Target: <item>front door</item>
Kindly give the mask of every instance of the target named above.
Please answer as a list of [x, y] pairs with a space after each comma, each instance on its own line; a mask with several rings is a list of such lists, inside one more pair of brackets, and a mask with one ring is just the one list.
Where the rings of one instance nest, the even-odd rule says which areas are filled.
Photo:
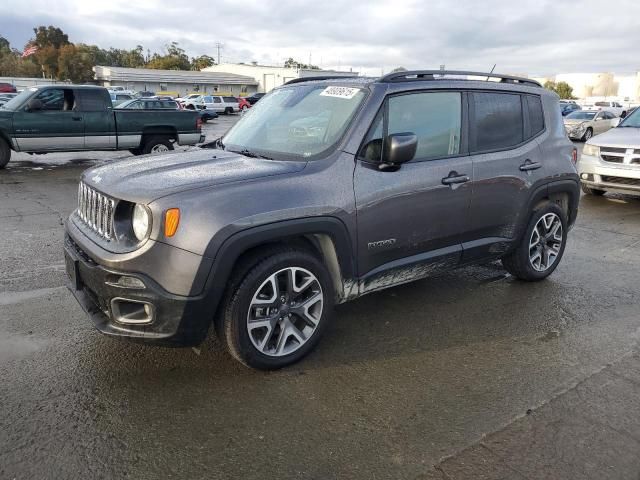
[[61, 151], [84, 149], [84, 121], [82, 113], [79, 111], [73, 89], [69, 88], [45, 88], [38, 92], [28, 103], [27, 108], [14, 113], [14, 128], [16, 142], [20, 151], [34, 152]]
[[[463, 94], [459, 92], [418, 92], [389, 97], [371, 129], [358, 156], [354, 177], [358, 231], [358, 269], [360, 277], [364, 277], [363, 291], [372, 290], [422, 277], [442, 268], [446, 269], [457, 265], [461, 256], [461, 236], [467, 227], [471, 191], [469, 187], [472, 173], [472, 163], [461, 142], [463, 127]], [[414, 159], [396, 169], [382, 169], [384, 140], [389, 134], [413, 132], [419, 139]]]
[[469, 230], [464, 240], [464, 261], [473, 261], [499, 255], [501, 248], [506, 248], [517, 233], [517, 227], [529, 219], [522, 216], [530, 213], [526, 207], [532, 191], [545, 177], [544, 159], [538, 141], [544, 134], [544, 119], [540, 96], [499, 92], [475, 92], [469, 95], [470, 150], [473, 158], [473, 192]]

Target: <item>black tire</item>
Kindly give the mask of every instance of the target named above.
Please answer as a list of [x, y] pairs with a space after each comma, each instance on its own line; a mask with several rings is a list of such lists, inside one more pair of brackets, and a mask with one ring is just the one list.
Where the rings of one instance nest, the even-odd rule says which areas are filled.
[[[250, 263], [239, 266], [230, 284], [217, 326], [218, 335], [234, 358], [248, 367], [264, 370], [272, 370], [282, 368], [298, 361], [311, 352], [317, 344], [331, 319], [334, 301], [333, 287], [327, 270], [320, 260], [305, 250], [285, 247], [269, 251], [260, 259], [256, 258]], [[269, 277], [277, 272], [292, 267], [305, 269], [314, 275], [321, 288], [322, 298], [322, 310], [315, 328], [306, 341], [289, 354], [278, 356], [268, 355], [259, 350], [252, 342], [247, 326], [247, 318], [253, 297]], [[271, 331], [275, 332], [278, 326]]]
[[142, 154], [142, 152], [140, 148], [131, 148], [133, 149], [129, 149], [130, 153], [136, 156], [138, 156]]
[[592, 138], [593, 136], [593, 129], [590, 127], [588, 127], [583, 135], [581, 139], [581, 141], [585, 142]]
[[233, 108], [229, 107], [225, 108], [224, 114], [227, 115], [232, 114], [233, 112]]
[[168, 137], [162, 136], [153, 136], [146, 140], [145, 144], [142, 148], [142, 153], [145, 154], [153, 153], [153, 149], [161, 145], [167, 147], [167, 150], [174, 150], [173, 144]]
[[4, 169], [9, 162], [11, 157], [11, 150], [9, 146], [6, 141], [0, 138], [0, 169]]
[[[562, 258], [565, 249], [567, 236], [567, 221], [565, 212], [557, 205], [549, 202], [538, 206], [532, 213], [531, 218], [519, 245], [510, 253], [502, 258], [502, 263], [505, 269], [512, 275], [520, 280], [529, 281], [539, 281], [545, 279], [556, 269]], [[532, 237], [533, 231], [541, 218], [550, 213], [555, 214], [560, 220], [562, 228], [562, 242], [555, 261], [544, 271], [539, 271], [534, 268], [530, 259], [530, 241]]]
[[195, 110], [195, 109], [194, 105], [186, 105], [188, 106], [184, 107], [185, 109], [194, 110]]
[[604, 190], [596, 189], [587, 186], [583, 184], [581, 184], [581, 188], [584, 193], [588, 195], [598, 196], [602, 196], [606, 193]]
[[246, 112], [249, 108], [247, 105], [243, 105], [242, 110], [241, 108], [242, 112]]

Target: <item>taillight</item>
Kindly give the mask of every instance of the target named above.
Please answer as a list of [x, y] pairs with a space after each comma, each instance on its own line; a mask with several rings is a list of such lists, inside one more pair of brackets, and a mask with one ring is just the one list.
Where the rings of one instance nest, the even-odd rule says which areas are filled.
[[577, 164], [578, 154], [577, 149], [575, 148], [573, 148], [572, 153], [572, 162], [575, 164], [573, 165]]
[[202, 126], [202, 120], [199, 115], [198, 118], [196, 120], [196, 128], [199, 132], [201, 130]]

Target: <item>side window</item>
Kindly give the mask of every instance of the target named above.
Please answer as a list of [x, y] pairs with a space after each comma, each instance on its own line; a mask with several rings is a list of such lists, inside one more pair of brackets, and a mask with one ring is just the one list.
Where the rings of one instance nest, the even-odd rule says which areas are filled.
[[213, 103], [222, 103], [221, 97], [213, 97]]
[[94, 111], [103, 111], [112, 106], [111, 103], [110, 98], [105, 95], [104, 91], [98, 90], [88, 90], [78, 90], [77, 94], [79, 98], [81, 110], [87, 112]]
[[[530, 133], [529, 137], [534, 137], [544, 129], [544, 118], [541, 99], [537, 96], [531, 95], [524, 96], [526, 102]], [[570, 110], [574, 110], [571, 107]]]
[[461, 94], [457, 92], [428, 92], [394, 96], [388, 99], [388, 135], [397, 133], [412, 132], [418, 137], [418, 145], [414, 159], [425, 160], [444, 157], [458, 154], [460, 149], [461, 123]]
[[473, 93], [472, 98], [471, 138], [473, 152], [505, 149], [523, 143], [523, 115], [521, 98], [519, 94], [498, 93], [485, 93]]
[[70, 111], [75, 109], [75, 98], [72, 89], [47, 89], [37, 94], [35, 98], [42, 102], [42, 111]]
[[207, 96], [203, 98], [204, 103], [213, 103], [214, 101], [213, 97]]
[[234, 97], [229, 96], [227, 97], [223, 97], [225, 102], [230, 103], [236, 103], [237, 101], [238, 100]]

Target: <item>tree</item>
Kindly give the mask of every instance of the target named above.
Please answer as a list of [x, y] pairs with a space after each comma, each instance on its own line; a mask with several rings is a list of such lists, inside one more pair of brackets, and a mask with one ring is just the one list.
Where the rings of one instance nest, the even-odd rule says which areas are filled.
[[165, 55], [154, 54], [150, 62], [146, 66], [153, 69], [180, 70], [191, 70], [191, 64], [188, 57], [183, 49], [179, 47], [178, 42], [172, 42], [165, 46], [166, 51]]
[[67, 35], [60, 28], [49, 25], [48, 27], [42, 26], [33, 29], [35, 35], [34, 44], [40, 48], [49, 47], [59, 48], [70, 43]]
[[77, 47], [73, 44], [69, 44], [60, 48], [59, 53], [57, 78], [61, 80], [70, 80], [74, 83], [84, 83], [92, 80], [94, 76], [92, 68], [94, 64], [91, 52], [85, 48]]
[[289, 59], [285, 61], [284, 66], [286, 68], [307, 69], [317, 70], [321, 69], [318, 66], [305, 64], [302, 63], [297, 61], [290, 57]]
[[215, 60], [211, 57], [207, 55], [202, 55], [198, 57], [192, 58], [191, 63], [191, 70], [198, 70], [198, 71], [211, 66], [215, 64]]
[[573, 94], [573, 88], [567, 83], [563, 81], [557, 83], [549, 80], [544, 83], [544, 88], [546, 88], [553, 91], [559, 95], [561, 99], [574, 99]]

